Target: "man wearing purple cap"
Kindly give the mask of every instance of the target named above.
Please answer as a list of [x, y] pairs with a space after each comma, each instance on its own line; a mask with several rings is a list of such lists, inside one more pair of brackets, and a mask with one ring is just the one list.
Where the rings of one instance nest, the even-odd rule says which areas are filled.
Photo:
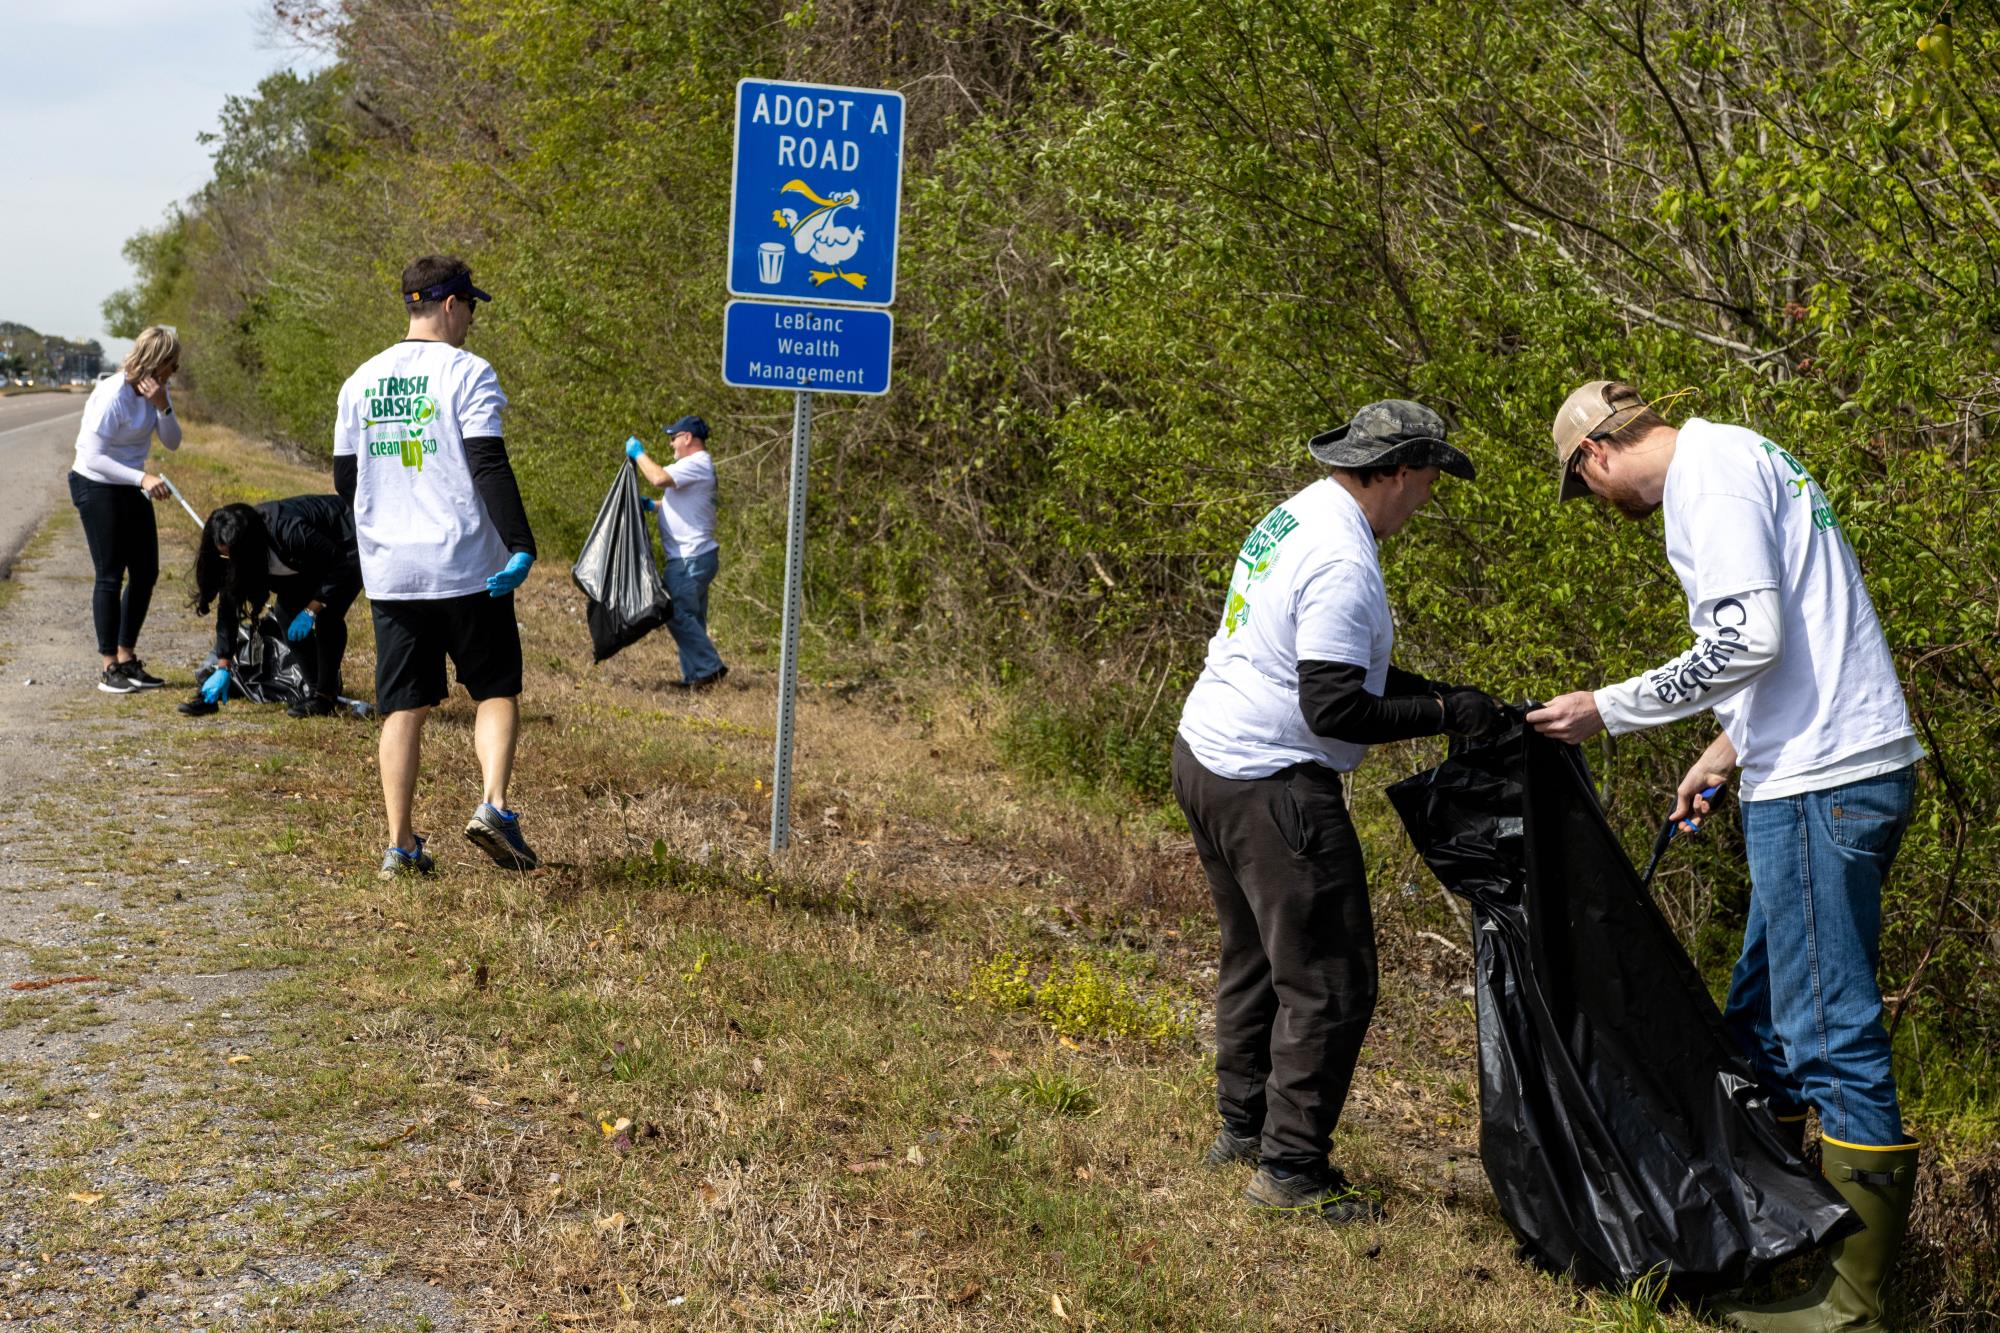
[[1682, 780], [1673, 817], [1691, 827], [1711, 809], [1706, 792], [1736, 778], [1752, 887], [1744, 944], [1732, 978], [1725, 1023], [1771, 1095], [1774, 1116], [1801, 1142], [1808, 1106], [1818, 1113], [1824, 1173], [1866, 1226], [1830, 1247], [1826, 1266], [1812, 1289], [1777, 1306], [1725, 1308], [1738, 1326], [1775, 1333], [1882, 1329], [1882, 1287], [1900, 1246], [1913, 1196], [1919, 1148], [1903, 1134], [1877, 980], [1881, 889], [1911, 815], [1915, 764], [1923, 758], [1880, 625], [1852, 549], [1825, 494], [1797, 458], [1752, 430], [1693, 418], [1674, 429], [1628, 384], [1596, 380], [1571, 393], [1553, 424], [1562, 500], [1593, 494], [1635, 520], [1663, 511], [1668, 559], [1685, 592], [1694, 647], [1618, 685], [1561, 695], [1527, 718], [1543, 734], [1574, 744], [1605, 728], [1618, 735], [1713, 711], [1722, 730]]
[[676, 461], [664, 468], [648, 456], [637, 436], [627, 440], [626, 451], [648, 483], [663, 488], [659, 502], [643, 500], [645, 508], [656, 511], [665, 555], [662, 576], [672, 605], [667, 625], [677, 644], [683, 675], [680, 686], [690, 690], [704, 690], [717, 686], [728, 673], [707, 630], [708, 593], [719, 569], [719, 543], [716, 537], [716, 471], [707, 447], [709, 428], [700, 417], [687, 414], [666, 427]]
[[1212, 1166], [1256, 1165], [1246, 1195], [1256, 1207], [1339, 1223], [1369, 1219], [1377, 1209], [1330, 1160], [1332, 1140], [1377, 998], [1376, 950], [1362, 852], [1345, 800], [1342, 775], [1356, 768], [1372, 744], [1434, 734], [1481, 735], [1504, 722], [1497, 702], [1478, 690], [1427, 680], [1391, 665], [1394, 628], [1376, 549], [1426, 503], [1441, 473], [1471, 481], [1475, 469], [1464, 453], [1447, 443], [1445, 421], [1414, 401], [1390, 400], [1364, 406], [1348, 424], [1312, 437], [1308, 452], [1330, 472], [1264, 515], [1237, 554], [1221, 621], [1182, 714], [1172, 757], [1172, 784], [1209, 882], [1221, 932], [1216, 1009], [1218, 1135], [1205, 1160]]

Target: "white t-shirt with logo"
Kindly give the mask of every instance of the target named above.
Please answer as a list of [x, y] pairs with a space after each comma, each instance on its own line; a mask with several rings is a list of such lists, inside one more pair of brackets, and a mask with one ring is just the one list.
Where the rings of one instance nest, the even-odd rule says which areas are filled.
[[[1767, 588], [1779, 592], [1784, 642], [1781, 656], [1740, 691], [1713, 705], [1718, 721], [1738, 752], [1743, 800], [1795, 793], [1789, 782], [1839, 766], [1845, 760], [1905, 743], [1910, 763], [1921, 757], [1889, 649], [1851, 547], [1823, 491], [1798, 459], [1753, 431], [1694, 418], [1682, 425], [1662, 500], [1667, 555], [1692, 609], [1710, 600]], [[1655, 683], [1656, 688], [1679, 688], [1672, 680]]]
[[716, 474], [711, 454], [703, 447], [665, 468], [675, 484], [664, 489], [657, 512], [664, 549], [669, 557], [690, 558], [719, 548], [715, 537], [716, 515]]
[[1232, 780], [1263, 777], [1304, 761], [1351, 772], [1365, 755], [1367, 747], [1317, 735], [1308, 727], [1299, 703], [1299, 661], [1332, 661], [1365, 668], [1365, 688], [1379, 695], [1384, 688], [1395, 634], [1373, 533], [1357, 501], [1331, 478], [1316, 482], [1270, 511], [1246, 539], [1234, 566], [1222, 623], [1210, 642], [1204, 669], [1185, 702], [1178, 732], [1204, 768]]
[[510, 554], [476, 492], [464, 447], [466, 438], [501, 437], [501, 413], [507, 402], [491, 366], [481, 357], [439, 341], [403, 341], [374, 356], [351, 376], [340, 391], [333, 454], [357, 457], [355, 520], [364, 585], [371, 600], [432, 600], [486, 592], [485, 579], [506, 566]]

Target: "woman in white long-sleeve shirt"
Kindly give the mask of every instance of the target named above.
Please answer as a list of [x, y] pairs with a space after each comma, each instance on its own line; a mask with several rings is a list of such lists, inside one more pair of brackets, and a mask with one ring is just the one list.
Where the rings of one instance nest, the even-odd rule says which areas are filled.
[[118, 374], [103, 380], [89, 397], [82, 419], [68, 485], [83, 526], [96, 573], [92, 596], [92, 617], [103, 668], [98, 688], [112, 694], [162, 686], [165, 682], [147, 673], [135, 650], [158, 574], [157, 526], [150, 503], [170, 495], [165, 480], [145, 467], [154, 436], [169, 450], [177, 449], [182, 436], [166, 388], [181, 359], [177, 335], [173, 329], [156, 325], [141, 332]]

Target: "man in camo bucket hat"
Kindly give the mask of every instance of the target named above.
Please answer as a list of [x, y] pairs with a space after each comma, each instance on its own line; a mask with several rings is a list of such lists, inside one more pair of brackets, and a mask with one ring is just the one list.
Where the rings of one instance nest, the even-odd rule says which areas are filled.
[[1467, 481], [1475, 479], [1475, 469], [1465, 453], [1446, 442], [1447, 427], [1437, 412], [1409, 400], [1382, 400], [1362, 407], [1348, 424], [1312, 436], [1307, 446], [1314, 459], [1335, 469], [1372, 469], [1399, 465], [1412, 468], [1430, 467]]
[[1216, 1005], [1219, 1131], [1207, 1163], [1256, 1165], [1246, 1196], [1258, 1207], [1344, 1222], [1368, 1219], [1378, 1211], [1370, 1194], [1355, 1189], [1330, 1159], [1331, 1143], [1376, 999], [1376, 954], [1362, 852], [1345, 803], [1341, 775], [1356, 768], [1371, 744], [1433, 734], [1484, 735], [1502, 722], [1498, 702], [1476, 689], [1429, 680], [1391, 665], [1393, 625], [1377, 556], [1377, 542], [1395, 533], [1427, 500], [1441, 472], [1471, 481], [1472, 462], [1448, 441], [1439, 414], [1411, 401], [1388, 400], [1363, 406], [1348, 424], [1311, 437], [1309, 452], [1332, 471], [1273, 509], [1253, 528], [1236, 559], [1221, 624], [1211, 639], [1203, 672], [1186, 701], [1173, 751], [1173, 785], [1211, 888], [1222, 935]]

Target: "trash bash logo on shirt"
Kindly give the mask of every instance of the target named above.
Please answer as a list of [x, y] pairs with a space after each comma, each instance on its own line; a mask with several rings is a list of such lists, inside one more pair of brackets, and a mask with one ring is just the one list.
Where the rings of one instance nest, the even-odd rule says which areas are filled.
[[1298, 526], [1298, 520], [1279, 505], [1271, 510], [1246, 539], [1239, 553], [1232, 575], [1224, 619], [1224, 630], [1231, 638], [1247, 620], [1249, 612], [1248, 595], [1253, 586], [1267, 579], [1278, 558], [1278, 547], [1283, 538]]
[[1794, 499], [1809, 498], [1811, 502], [1811, 515], [1814, 532], [1840, 530], [1841, 525], [1823, 491], [1800, 462], [1787, 451], [1766, 440], [1759, 443], [1767, 456], [1781, 459], [1794, 476], [1785, 479]]
[[370, 457], [397, 456], [404, 467], [422, 471], [424, 455], [438, 453], [438, 441], [425, 436], [425, 428], [436, 419], [438, 412], [436, 400], [427, 394], [429, 376], [387, 376], [363, 391], [365, 404], [364, 430], [372, 431], [379, 426], [397, 426], [384, 438], [370, 438], [368, 450]]

